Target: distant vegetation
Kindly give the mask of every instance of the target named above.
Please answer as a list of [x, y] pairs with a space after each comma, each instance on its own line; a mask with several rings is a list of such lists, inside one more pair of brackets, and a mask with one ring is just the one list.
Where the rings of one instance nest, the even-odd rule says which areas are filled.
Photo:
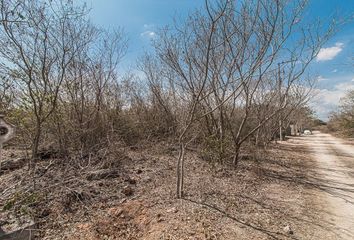
[[347, 92], [346, 96], [341, 99], [339, 109], [337, 112], [332, 113], [332, 114], [328, 123], [328, 128], [330, 131], [334, 131], [348, 137], [354, 137], [354, 90], [352, 90]]

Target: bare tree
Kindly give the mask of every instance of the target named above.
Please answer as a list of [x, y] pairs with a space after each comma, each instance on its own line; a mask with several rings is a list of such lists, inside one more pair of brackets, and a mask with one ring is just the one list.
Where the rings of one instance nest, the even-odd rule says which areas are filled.
[[163, 32], [161, 40], [161, 44], [156, 45], [158, 53], [162, 60], [175, 74], [175, 86], [180, 93], [180, 99], [185, 102], [184, 109], [180, 114], [178, 133], [178, 140], [180, 151], [177, 163], [177, 198], [183, 198], [184, 174], [184, 165], [186, 149], [187, 145], [196, 138], [195, 134], [189, 135], [189, 132], [196, 122], [201, 104], [210, 86], [210, 67], [212, 59], [213, 47], [217, 44], [216, 40], [217, 24], [227, 10], [228, 4], [224, 3], [216, 6], [217, 10], [210, 6], [207, 0], [205, 3], [207, 14], [205, 17], [200, 13], [195, 14], [198, 17], [190, 17], [183, 29], [179, 29], [171, 34], [167, 31]]
[[328, 128], [332, 131], [338, 131], [342, 133], [343, 135], [350, 136], [350, 137], [354, 136], [354, 90], [349, 90], [343, 98], [341, 98], [340, 103], [339, 109], [331, 115]]
[[89, 151], [98, 140], [106, 137], [106, 132], [111, 129], [110, 120], [106, 118], [113, 110], [119, 111], [117, 95], [119, 91], [117, 84], [118, 83], [117, 68], [119, 62], [125, 53], [127, 46], [127, 42], [121, 29], [112, 32], [108, 32], [91, 27], [89, 34], [81, 39], [77, 39], [77, 42], [88, 42], [85, 46], [85, 50], [75, 55], [73, 61], [68, 67], [67, 74], [62, 87], [63, 92], [60, 96], [60, 112], [58, 110], [57, 131], [61, 138], [61, 145], [70, 140], [67, 137], [71, 138], [71, 142], [76, 144], [75, 148], [79, 148], [83, 151]]
[[175, 116], [176, 114], [174, 106], [177, 104], [175, 95], [170, 81], [169, 80], [171, 77], [168, 70], [164, 69], [164, 65], [159, 61], [161, 60], [155, 57], [156, 56], [146, 54], [139, 62], [139, 70], [143, 72], [146, 79], [146, 84], [151, 94], [149, 97], [149, 102], [151, 110], [155, 115], [157, 119], [156, 123], [149, 123], [155, 125], [157, 129], [158, 134], [176, 135], [176, 120]]
[[[233, 163], [237, 164], [241, 147], [246, 141], [271, 120], [278, 119], [280, 127], [287, 113], [283, 113], [294, 98], [298, 105], [306, 100], [311, 88], [302, 76], [309, 64], [315, 57], [323, 43], [333, 34], [333, 25], [325, 29], [312, 26], [304, 26], [300, 23], [307, 1], [296, 1], [292, 2], [256, 0], [236, 3], [229, 1], [221, 1], [212, 4], [205, 0], [205, 13], [194, 13], [181, 28], [177, 26], [174, 30], [168, 29], [162, 32], [160, 40], [156, 44], [156, 50], [162, 61], [175, 75], [173, 80], [175, 89], [186, 107], [180, 114], [179, 125], [179, 137], [180, 153], [177, 164], [177, 198], [183, 197], [183, 174], [186, 146], [198, 136], [198, 127], [195, 123], [205, 121], [209, 133], [217, 139], [218, 144], [221, 155], [225, 152], [225, 144], [226, 138], [233, 142]], [[259, 103], [269, 105], [268, 111], [259, 116], [257, 124], [251, 125], [257, 97], [262, 96], [261, 92], [268, 92], [265, 99], [260, 99]]]
[[[21, 90], [22, 96], [22, 104], [26, 107], [30, 108], [35, 117], [34, 129], [32, 147], [32, 156], [36, 158], [42, 132], [42, 126], [55, 110], [57, 105], [57, 101], [60, 88], [65, 78], [67, 69], [76, 54], [82, 50], [82, 46], [76, 44], [76, 40], [80, 35], [85, 33], [85, 24], [82, 24], [82, 18], [86, 9], [75, 7], [71, 1], [51, 1], [50, 3], [39, 1], [28, 0], [24, 1], [18, 1], [12, 0], [2, 4], [1, 13], [1, 18], [4, 20], [1, 26], [0, 39], [0, 55], [2, 63], [0, 70], [15, 81], [17, 89]], [[14, 10], [22, 15], [19, 17], [25, 21], [17, 22], [18, 14], [13, 14], [13, 10], [9, 9], [16, 9]]]
[[10, 79], [5, 76], [3, 76], [0, 83], [0, 113], [5, 111], [10, 108], [10, 106], [14, 99], [14, 93], [13, 84]]

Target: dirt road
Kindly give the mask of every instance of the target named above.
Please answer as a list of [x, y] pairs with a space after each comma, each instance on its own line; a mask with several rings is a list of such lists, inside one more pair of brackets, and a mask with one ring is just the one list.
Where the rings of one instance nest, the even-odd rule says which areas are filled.
[[315, 167], [311, 171], [317, 181], [313, 184], [317, 186], [312, 193], [314, 198], [317, 198], [319, 204], [314, 207], [321, 216], [320, 225], [326, 226], [326, 231], [320, 232], [311, 238], [324, 237], [325, 233], [331, 239], [354, 239], [354, 147], [351, 143], [334, 137], [328, 134], [317, 132], [312, 135], [301, 137], [294, 141], [297, 143], [302, 142], [308, 148], [309, 152], [316, 161]]

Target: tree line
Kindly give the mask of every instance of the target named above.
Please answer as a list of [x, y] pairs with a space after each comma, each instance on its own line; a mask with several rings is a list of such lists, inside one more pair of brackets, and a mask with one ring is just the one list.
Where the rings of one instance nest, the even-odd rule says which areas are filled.
[[345, 95], [340, 101], [339, 109], [331, 114], [327, 127], [329, 131], [338, 132], [338, 133], [347, 137], [354, 137], [354, 90], [349, 90]]
[[275, 139], [282, 140], [288, 127], [311, 114], [307, 107], [315, 84], [314, 78], [307, 74], [307, 69], [323, 45], [334, 33], [337, 22], [325, 23], [320, 22], [308, 23], [303, 20], [307, 4], [306, 0], [287, 1], [253, 0], [248, 1], [206, 0], [203, 8], [196, 11], [183, 21], [161, 29], [152, 44], [154, 50], [140, 57], [134, 71], [122, 73], [117, 69], [128, 48], [128, 42], [122, 29], [109, 30], [101, 29], [90, 22], [88, 18], [89, 11], [85, 5], [80, 6], [69, 0], [40, 1], [36, 0], [1, 0], [0, 51], [0, 108], [17, 127], [18, 132], [17, 143], [31, 149], [33, 159], [37, 158], [41, 148], [49, 144], [64, 156], [76, 153], [95, 153], [101, 149], [113, 147], [119, 142], [126, 146], [135, 145], [144, 140], [158, 141], [168, 139], [174, 141], [179, 150], [177, 165], [177, 197], [183, 197], [184, 171], [185, 157], [190, 145], [198, 146], [205, 160], [238, 164], [241, 151], [250, 147], [263, 147]]

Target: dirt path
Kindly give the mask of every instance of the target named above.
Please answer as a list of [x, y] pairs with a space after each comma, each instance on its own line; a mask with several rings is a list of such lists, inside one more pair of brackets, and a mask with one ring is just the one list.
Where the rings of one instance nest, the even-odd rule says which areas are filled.
[[[294, 142], [301, 142], [306, 145], [310, 153], [316, 161], [316, 165], [313, 170], [314, 177], [319, 180], [314, 183], [317, 187], [317, 191], [312, 192], [313, 197], [318, 199], [319, 204], [314, 206], [321, 215], [321, 220], [327, 227], [327, 234], [330, 233], [330, 239], [354, 239], [354, 146], [343, 140], [334, 137], [328, 134], [317, 132], [310, 136], [306, 136], [299, 138]], [[324, 233], [318, 233], [319, 238]]]

